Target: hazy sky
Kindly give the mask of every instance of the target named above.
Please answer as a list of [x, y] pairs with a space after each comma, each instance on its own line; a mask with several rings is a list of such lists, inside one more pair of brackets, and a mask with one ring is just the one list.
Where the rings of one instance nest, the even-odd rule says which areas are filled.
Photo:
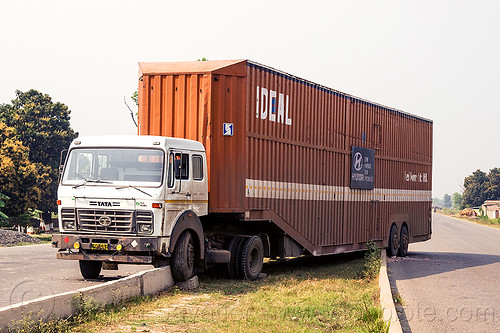
[[500, 83], [500, 1], [347, 1], [150, 1], [69, 1], [33, 1], [5, 0], [0, 3], [0, 103], [9, 103], [15, 96], [15, 90], [36, 89], [69, 106], [72, 127], [82, 135], [135, 134], [136, 130], [122, 99], [137, 90], [139, 61], [187, 61], [205, 57], [211, 60], [226, 59], [249, 59], [344, 92], [434, 120], [434, 144], [433, 197], [459, 191], [464, 178], [477, 169], [485, 171], [500, 166], [500, 152], [497, 148], [500, 113], [499, 93]]

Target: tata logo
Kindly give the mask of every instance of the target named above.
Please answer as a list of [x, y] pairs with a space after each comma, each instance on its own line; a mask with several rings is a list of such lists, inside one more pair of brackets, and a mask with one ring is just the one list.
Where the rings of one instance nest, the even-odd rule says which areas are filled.
[[110, 217], [108, 216], [101, 216], [98, 221], [98, 223], [102, 226], [106, 227], [111, 225], [112, 221]]
[[291, 126], [292, 124], [292, 120], [289, 116], [289, 95], [285, 95], [277, 92], [273, 90], [269, 90], [266, 88], [257, 86], [256, 101], [256, 117], [261, 119], [265, 119], [269, 118], [269, 121], [274, 122], [285, 124]]
[[89, 201], [89, 205], [91, 206], [106, 207], [116, 207], [120, 206], [120, 202], [109, 202], [93, 201]]

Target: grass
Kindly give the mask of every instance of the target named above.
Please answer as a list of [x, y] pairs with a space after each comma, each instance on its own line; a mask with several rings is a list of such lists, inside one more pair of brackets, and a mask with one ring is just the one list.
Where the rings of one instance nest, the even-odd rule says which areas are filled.
[[468, 217], [460, 216], [460, 210], [448, 209], [440, 209], [442, 210], [437, 210], [437, 213], [444, 215], [449, 216], [460, 219], [475, 223], [500, 229], [500, 218], [496, 219], [490, 219], [486, 216], [472, 217]]
[[[70, 319], [54, 322], [38, 332], [221, 332], [387, 332], [388, 328], [382, 318], [382, 311], [379, 305], [377, 281], [367, 273], [367, 267], [375, 267], [376, 263], [367, 263], [370, 259], [363, 259], [361, 254], [317, 258], [301, 258], [285, 261], [267, 261], [264, 267], [267, 277], [253, 282], [234, 280], [229, 280], [219, 271], [215, 270], [199, 275], [200, 287], [193, 291], [181, 291], [175, 287], [170, 291], [154, 296], [133, 299], [107, 307], [104, 312], [91, 306], [92, 302], [86, 301], [80, 314]], [[30, 331], [36, 331], [32, 326]]]
[[35, 237], [39, 239], [44, 243], [47, 243], [52, 241], [52, 235], [50, 234], [33, 234], [32, 237]]

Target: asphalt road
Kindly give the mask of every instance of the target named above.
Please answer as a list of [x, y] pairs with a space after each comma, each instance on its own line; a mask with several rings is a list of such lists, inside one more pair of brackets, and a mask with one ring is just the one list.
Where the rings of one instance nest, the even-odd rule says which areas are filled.
[[500, 332], [500, 230], [440, 215], [434, 213], [432, 239], [426, 242], [410, 244], [408, 257], [402, 258], [388, 259], [389, 278], [394, 292], [395, 288], [403, 300], [404, 312], [399, 315], [404, 332], [418, 333], [423, 332]]
[[102, 277], [97, 280], [84, 280], [80, 273], [78, 261], [72, 260], [56, 260], [57, 249], [53, 248], [50, 243], [41, 245], [35, 245], [12, 247], [0, 247], [0, 308], [21, 302], [25, 302], [39, 297], [52, 295], [91, 286], [130, 275], [154, 267], [150, 265], [119, 265], [119, 271], [101, 270]]

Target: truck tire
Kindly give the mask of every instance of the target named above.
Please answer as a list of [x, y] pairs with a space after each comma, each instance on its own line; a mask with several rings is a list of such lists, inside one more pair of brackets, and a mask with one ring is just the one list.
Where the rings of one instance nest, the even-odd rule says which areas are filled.
[[399, 251], [399, 253], [398, 253], [400, 257], [404, 257], [408, 255], [409, 235], [408, 230], [406, 226], [407, 225], [403, 225], [401, 229]]
[[242, 279], [248, 280], [252, 281], [257, 279], [261, 272], [263, 265], [264, 251], [262, 239], [258, 236], [253, 236], [244, 240], [239, 256], [239, 274]]
[[398, 231], [397, 226], [393, 224], [391, 227], [390, 231], [389, 242], [387, 250], [387, 254], [389, 257], [393, 257], [397, 256], [399, 249]]
[[175, 281], [182, 282], [189, 280], [194, 274], [195, 250], [194, 242], [192, 234], [188, 231], [184, 231], [179, 238], [175, 246], [172, 261], [172, 274]]
[[79, 265], [82, 277], [86, 279], [97, 279], [100, 273], [102, 265], [102, 263], [103, 262], [99, 261], [79, 260]]
[[238, 278], [238, 253], [241, 247], [241, 245], [244, 239], [245, 238], [240, 236], [236, 236], [232, 238], [231, 238], [227, 247], [227, 249], [231, 254], [229, 263], [225, 264], [227, 274], [230, 279], [234, 279]]

